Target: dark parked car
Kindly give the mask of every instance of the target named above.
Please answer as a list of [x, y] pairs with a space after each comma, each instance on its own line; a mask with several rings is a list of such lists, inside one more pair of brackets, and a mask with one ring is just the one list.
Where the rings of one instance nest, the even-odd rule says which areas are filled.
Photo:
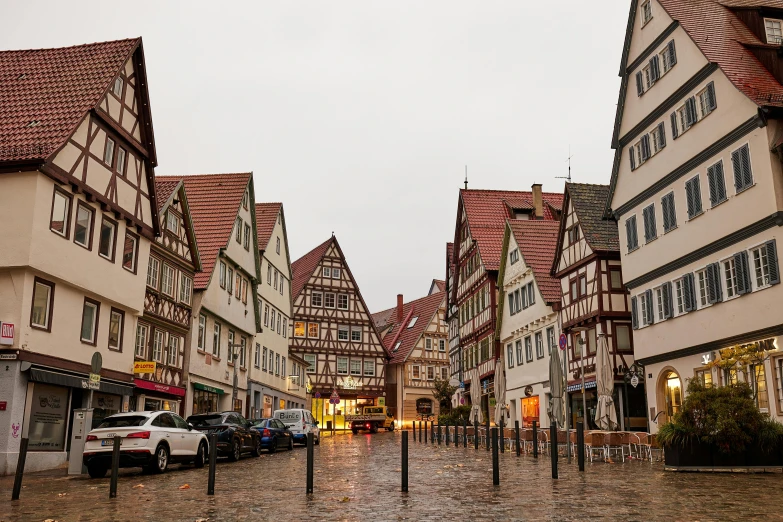
[[261, 437], [259, 432], [253, 429], [251, 423], [241, 415], [235, 412], [197, 414], [190, 416], [187, 420], [195, 429], [204, 433], [208, 436], [213, 433], [217, 434], [217, 451], [219, 456], [226, 456], [233, 461], [239, 460], [242, 453], [248, 452], [257, 458], [260, 454], [261, 446]]
[[267, 449], [271, 454], [280, 448], [291, 450], [293, 449], [293, 437], [287, 426], [278, 419], [256, 419], [251, 421], [253, 425], [253, 429], [258, 431], [261, 435], [261, 445], [262, 449]]

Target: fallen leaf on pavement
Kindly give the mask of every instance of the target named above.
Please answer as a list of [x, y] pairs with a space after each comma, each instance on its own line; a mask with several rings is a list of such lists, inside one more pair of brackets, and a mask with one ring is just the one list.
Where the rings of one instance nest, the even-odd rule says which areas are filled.
[[191, 489], [190, 488], [189, 484], [185, 484], [181, 486], [178, 488], [181, 490]]
[[138, 484], [132, 487], [134, 488], [132, 489], [136, 489], [142, 488], [146, 487], [142, 484]]
[[464, 467], [464, 464], [457, 464], [458, 467]]
[[438, 474], [442, 474], [444, 472], [440, 471], [435, 472]]
[[59, 492], [58, 497], [64, 497], [68, 494], [66, 493], [60, 493]]
[[340, 501], [341, 502], [349, 502], [350, 500], [350, 498], [346, 496], [347, 497], [343, 497]]
[[397, 468], [396, 467], [395, 472], [401, 472], [401, 468]]

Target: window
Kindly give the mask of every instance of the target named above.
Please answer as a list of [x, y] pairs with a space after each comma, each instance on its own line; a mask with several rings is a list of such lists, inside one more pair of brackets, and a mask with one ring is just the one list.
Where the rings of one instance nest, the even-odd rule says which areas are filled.
[[312, 354], [304, 354], [303, 358], [307, 364], [305, 371], [310, 374], [316, 373], [316, 356]]
[[610, 269], [610, 282], [611, 290], [622, 290], [623, 287], [621, 270], [617, 269]]
[[183, 273], [181, 275], [180, 295], [179, 300], [183, 303], [187, 305], [191, 305], [192, 289], [192, 279], [188, 276]]
[[674, 40], [670, 40], [667, 45], [665, 49], [659, 53], [660, 58], [663, 65], [663, 74], [667, 73], [676, 63], [676, 53]]
[[246, 340], [243, 336], [240, 340], [240, 344], [239, 361], [240, 368], [245, 368], [246, 366]]
[[180, 223], [179, 218], [173, 211], [169, 210], [166, 217], [166, 228], [175, 235], [179, 235], [179, 229]]
[[267, 277], [267, 281], [269, 286], [270, 285], [271, 287], [272, 281], [272, 268], [271, 264], [272, 263], [268, 264]]
[[666, 318], [664, 311], [664, 302], [663, 287], [659, 287], [654, 290], [655, 294], [656, 302], [656, 309], [658, 320], [661, 321]]
[[431, 366], [429, 366], [425, 369], [427, 369], [427, 380], [431, 380], [430, 381], [435, 379], [435, 367]]
[[325, 293], [324, 296], [324, 306], [328, 308], [335, 308], [335, 294], [333, 293]]
[[243, 279], [239, 273], [239, 269], [237, 269], [235, 277], [235, 284], [234, 288], [235, 292], [235, 296], [238, 300], [241, 297], [242, 293], [242, 287]]
[[284, 286], [285, 280], [281, 274], [280, 280], [279, 291], [280, 295], [283, 295], [284, 291]]
[[135, 342], [134, 351], [135, 356], [144, 359], [146, 355], [146, 350], [148, 339], [149, 331], [149, 327], [140, 323], [137, 326], [137, 330]]
[[594, 328], [587, 331], [587, 355], [592, 355], [596, 353], [597, 342], [596, 333], [596, 329]]
[[226, 279], [226, 289], [229, 294], [233, 294], [234, 276], [234, 270], [230, 267], [228, 267]]
[[100, 303], [89, 298], [85, 298], [83, 306], [83, 311], [81, 325], [81, 341], [89, 344], [96, 345], [97, 341], [97, 330], [99, 315]]
[[237, 243], [242, 244], [242, 229], [243, 221], [240, 217], [236, 217], [236, 234], [235, 238]]
[[104, 162], [111, 168], [113, 165], [114, 154], [115, 148], [115, 141], [112, 139], [107, 137], [104, 153]]
[[267, 347], [263, 347], [263, 352], [261, 362], [263, 371], [267, 371], [268, 368], [267, 363], [267, 359], [268, 351]]
[[275, 330], [276, 316], [277, 311], [273, 308], [272, 307], [271, 312], [270, 327], [273, 331]]
[[276, 354], [275, 355], [275, 375], [278, 376], [280, 375], [281, 365], [280, 353]]
[[99, 241], [99, 255], [112, 262], [114, 262], [114, 256], [116, 241], [116, 236], [117, 224], [114, 222], [104, 217], [101, 226]]
[[663, 218], [663, 223], [664, 233], [667, 233], [677, 227], [675, 202], [674, 199], [674, 193], [670, 192], [662, 197], [661, 202]]
[[226, 287], [226, 266], [224, 262], [220, 260], [219, 271], [219, 279], [220, 287], [225, 289]]
[[268, 305], [264, 305], [264, 315], [263, 313], [264, 321], [264, 326], [268, 328], [269, 322], [269, 305], [267, 304]]
[[428, 337], [429, 338], [425, 338], [425, 350], [430, 351], [432, 351], [432, 339]]
[[112, 91], [116, 96], [121, 97], [122, 93], [123, 85], [123, 81], [121, 77], [117, 77], [114, 82], [112, 86]]
[[643, 215], [645, 234], [645, 240], [647, 244], [657, 238], [657, 230], [656, 225], [654, 204], [647, 206], [643, 210]]
[[250, 239], [251, 229], [250, 225], [246, 223], [245, 225], [244, 223], [244, 232], [243, 245], [245, 250], [249, 250], [250, 248]]
[[354, 342], [361, 342], [362, 336], [362, 329], [359, 327], [352, 327], [351, 330], [351, 341]]
[[580, 238], [580, 229], [578, 225], [574, 225], [573, 227], [569, 228], [567, 232], [567, 236], [569, 244], [572, 244], [578, 242]]
[[555, 331], [554, 327], [551, 327], [547, 329], [547, 335], [548, 353], [551, 355], [553, 349], [555, 349]]
[[572, 301], [573, 301], [577, 300], [579, 296], [578, 291], [578, 284], [577, 279], [573, 279], [570, 283], [570, 296]]
[[651, 0], [646, 0], [641, 7], [641, 15], [642, 27], [648, 23], [652, 18], [652, 8], [651, 4], [652, 4]]
[[716, 108], [716, 104], [714, 88], [714, 84], [711, 82], [707, 86], [696, 95], [700, 112], [699, 121], [708, 115]]
[[245, 191], [243, 195], [242, 203], [242, 207], [247, 210], [248, 208], [249, 195], [248, 191]]
[[438, 340], [439, 350], [441, 352], [445, 352], [446, 348], [446, 344], [445, 339], [440, 339]]
[[702, 213], [702, 207], [699, 177], [698, 175], [685, 182], [686, 195], [688, 219], [694, 218]]
[[646, 294], [642, 294], [637, 297], [640, 306], [641, 318], [641, 324], [646, 325], [650, 324], [648, 320], [649, 314], [650, 313], [649, 308], [649, 304], [646, 298]]
[[245, 279], [243, 277], [241, 281], [242, 285], [241, 292], [242, 298], [242, 302], [247, 305], [248, 286], [249, 282]]
[[718, 162], [707, 169], [711, 206], [714, 207], [727, 199], [723, 166], [723, 161]]
[[532, 306], [535, 302], [535, 296], [534, 285], [532, 281], [527, 284], [527, 294], [528, 306]]
[[337, 305], [338, 303], [338, 309], [347, 310], [348, 308], [348, 296], [345, 294], [339, 294], [338, 296], [338, 300]]
[[528, 307], [526, 287], [522, 287], [519, 291], [519, 294], [521, 298], [521, 307], [522, 309], [526, 309]]
[[219, 358], [220, 356], [220, 348], [221, 326], [219, 323], [215, 323], [213, 329], [213, 348], [212, 353], [214, 357]]
[[281, 376], [285, 377], [286, 375], [286, 359], [283, 355], [283, 357], [281, 357]]
[[197, 346], [199, 350], [204, 351], [205, 349], [206, 322], [206, 316], [203, 314], [199, 314], [199, 318], [198, 337]]
[[314, 307], [322, 307], [323, 305], [323, 294], [320, 292], [313, 292], [311, 296], [311, 305]]
[[116, 170], [119, 175], [124, 176], [125, 172], [127, 154], [126, 150], [119, 146], [117, 154], [117, 161]]
[[94, 209], [80, 202], [77, 204], [76, 221], [74, 231], [74, 242], [79, 245], [91, 250], [92, 246], [92, 241], [94, 214]]
[[53, 305], [54, 284], [37, 278], [35, 278], [34, 287], [31, 310], [31, 326], [35, 328], [44, 329], [50, 332], [51, 328], [51, 321]]
[[619, 324], [615, 326], [616, 337], [615, 341], [616, 345], [618, 351], [628, 352], [632, 351], [631, 340], [631, 334], [630, 329], [628, 325], [621, 325]]
[[544, 356], [543, 333], [539, 332], [535, 334], [536, 353], [536, 357], [539, 359], [543, 358]]
[[261, 364], [261, 347], [259, 343], [255, 343], [254, 358], [254, 367], [256, 368], [260, 368]]
[[514, 249], [510, 254], [510, 264], [515, 264], [519, 259], [519, 253], [518, 249]]
[[161, 286], [161, 290], [164, 294], [174, 298], [174, 279], [175, 273], [174, 268], [167, 264], [163, 262], [162, 269]]
[[393, 352], [395, 352], [400, 348], [401, 344], [401, 342], [397, 342], [394, 347]]
[[287, 334], [288, 330], [287, 331], [288, 321], [287, 323], [288, 319], [287, 318], [283, 318], [282, 323], [282, 334], [284, 338], [287, 338]]
[[294, 336], [297, 337], [305, 337], [305, 323], [303, 322], [295, 321], [294, 324]]
[[737, 268], [733, 257], [723, 261], [724, 276], [726, 285], [726, 298], [730, 298], [739, 294], [737, 272]]
[[579, 278], [579, 297], [583, 297], [587, 295], [587, 289], [586, 282], [587, 280], [585, 275], [581, 275]]
[[652, 155], [656, 154], [666, 146], [665, 129], [663, 122], [661, 122], [650, 132], [650, 136], [652, 143]]
[[699, 299], [699, 307], [706, 307], [709, 303], [709, 299], [708, 290], [706, 269], [697, 272], [698, 285]]
[[322, 270], [322, 276], [327, 278], [331, 278], [331, 267], [323, 267]]
[[309, 323], [307, 324], [308, 328], [308, 337], [311, 338], [318, 338], [319, 336], [319, 324], [317, 323]]
[[783, 21], [776, 19], [764, 18], [765, 29], [767, 41], [768, 44], [779, 45], [783, 44], [783, 33], [782, 29]]
[[509, 369], [514, 367], [514, 356], [513, 345], [514, 344], [511, 343], [507, 344], [507, 366]]
[[229, 330], [227, 340], [227, 349], [228, 347], [227, 355], [228, 359], [227, 363], [231, 365], [235, 364], [236, 353], [234, 344], [235, 334], [233, 331]]
[[362, 370], [362, 360], [360, 359], [352, 358], [350, 361], [350, 375], [355, 376], [361, 376]]
[[126, 232], [123, 250], [122, 264], [123, 268], [135, 274], [136, 272], [137, 257], [138, 237], [125, 231]]
[[348, 341], [349, 337], [349, 327], [347, 326], [338, 326], [338, 340], [343, 341]]
[[162, 363], [163, 361], [163, 341], [164, 335], [162, 331], [156, 329], [154, 332], [153, 341], [152, 358], [154, 361]]
[[525, 346], [525, 350], [526, 362], [532, 362], [533, 358], [532, 338], [529, 336], [524, 339]]
[[763, 411], [768, 411], [769, 407], [769, 402], [766, 383], [765, 368], [763, 363], [761, 364], [753, 364], [748, 367], [748, 380], [751, 387], [753, 389], [756, 402], [759, 409]]
[[516, 352], [517, 358], [516, 362], [518, 366], [523, 364], [523, 353], [522, 342], [521, 340], [517, 340], [515, 344], [516, 348]]
[[168, 353], [168, 357], [167, 364], [172, 367], [178, 367], [179, 355], [179, 337], [171, 334], [169, 334]]
[[685, 283], [684, 279], [679, 279], [674, 282], [674, 295], [676, 314], [678, 315], [682, 314], [686, 312], [685, 301]]
[[344, 357], [338, 356], [337, 359], [337, 373], [340, 375], [348, 375], [348, 357]]
[[753, 276], [755, 283], [757, 289], [770, 285], [779, 283], [779, 271], [777, 263], [776, 241], [770, 241], [759, 247], [753, 249], [751, 252], [753, 263]]
[[123, 311], [112, 308], [110, 315], [108, 345], [109, 349], [121, 351], [122, 349], [122, 340], [124, 325], [124, 313]]
[[421, 377], [420, 369], [420, 365], [412, 365], [412, 379], [419, 380]]
[[341, 270], [338, 268], [332, 268], [332, 278], [335, 279], [340, 279], [341, 274]]
[[627, 244], [627, 248], [628, 252], [638, 249], [638, 240], [636, 220], [636, 216], [635, 215], [628, 218], [625, 223], [626, 228]]
[[276, 239], [276, 254], [280, 255], [280, 239], [278, 236]]
[[753, 182], [749, 152], [749, 148], [747, 144], [732, 152], [732, 160], [734, 175], [736, 192], [738, 193], [748, 188], [753, 185]]

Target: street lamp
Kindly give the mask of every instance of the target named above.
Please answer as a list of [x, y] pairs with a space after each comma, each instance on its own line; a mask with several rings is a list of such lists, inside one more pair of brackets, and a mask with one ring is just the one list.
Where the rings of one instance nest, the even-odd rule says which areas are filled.
[[232, 396], [232, 409], [234, 412], [236, 408], [238, 389], [238, 367], [236, 359], [237, 359], [240, 353], [234, 349], [238, 347], [240, 348], [244, 345], [240, 343], [233, 343], [228, 345], [231, 351], [231, 358], [233, 365], [233, 373]]

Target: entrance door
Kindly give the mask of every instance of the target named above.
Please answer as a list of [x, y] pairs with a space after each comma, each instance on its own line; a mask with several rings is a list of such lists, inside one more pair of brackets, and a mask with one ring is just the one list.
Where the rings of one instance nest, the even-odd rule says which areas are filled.
[[664, 419], [658, 421], [659, 426], [663, 422], [668, 422], [680, 411], [682, 404], [682, 386], [680, 377], [675, 371], [668, 371], [661, 380], [661, 385], [664, 403], [662, 410]]

